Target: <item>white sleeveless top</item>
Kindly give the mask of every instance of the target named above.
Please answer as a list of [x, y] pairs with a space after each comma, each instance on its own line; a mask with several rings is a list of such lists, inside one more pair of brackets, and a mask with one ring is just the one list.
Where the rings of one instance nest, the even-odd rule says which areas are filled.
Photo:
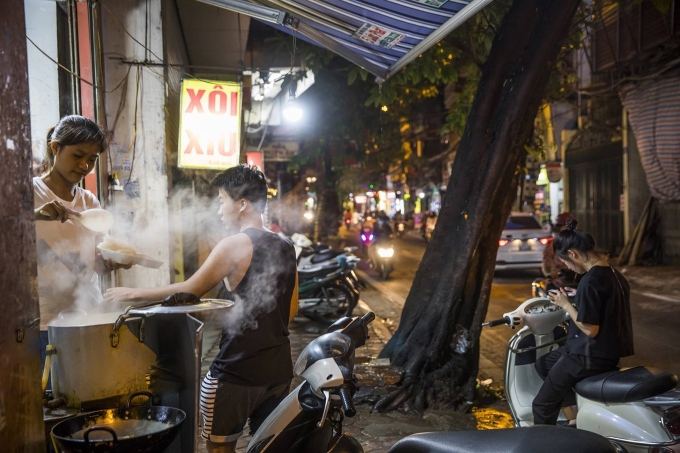
[[[63, 223], [59, 221], [41, 221], [36, 222], [36, 239], [40, 309], [40, 330], [47, 330], [47, 325], [51, 320], [56, 319], [62, 310], [86, 310], [103, 301], [97, 275], [94, 271], [97, 234], [83, 226], [80, 222], [69, 220]], [[40, 177], [34, 177], [33, 181], [34, 195], [34, 209], [52, 201], [58, 201], [66, 207], [79, 212], [100, 207], [100, 203], [92, 193], [77, 186], [73, 201], [67, 201], [60, 198], [51, 191]]]

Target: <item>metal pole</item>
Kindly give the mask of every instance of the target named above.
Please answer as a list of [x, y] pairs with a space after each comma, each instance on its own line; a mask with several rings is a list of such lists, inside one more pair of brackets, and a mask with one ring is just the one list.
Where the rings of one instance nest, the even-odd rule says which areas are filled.
[[623, 213], [624, 244], [629, 242], [630, 237], [630, 214], [629, 203], [630, 199], [629, 184], [629, 161], [628, 146], [629, 142], [628, 131], [628, 118], [627, 109], [623, 107], [622, 112], [622, 171], [623, 173], [622, 178], [623, 184], [622, 188], [621, 201]]

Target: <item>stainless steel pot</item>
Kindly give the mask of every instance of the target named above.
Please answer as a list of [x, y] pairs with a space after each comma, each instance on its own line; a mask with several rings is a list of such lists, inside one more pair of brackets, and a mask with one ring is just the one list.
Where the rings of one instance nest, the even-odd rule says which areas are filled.
[[130, 319], [114, 333], [114, 325], [119, 316], [116, 312], [88, 315], [80, 315], [52, 321], [48, 325], [49, 343], [57, 349], [51, 363], [52, 387], [55, 397], [64, 397], [67, 406], [80, 408], [85, 402], [106, 400], [110, 403], [119, 400], [122, 405], [127, 395], [147, 388], [146, 376], [155, 361], [155, 353], [139, 340], [142, 319], [134, 320]]

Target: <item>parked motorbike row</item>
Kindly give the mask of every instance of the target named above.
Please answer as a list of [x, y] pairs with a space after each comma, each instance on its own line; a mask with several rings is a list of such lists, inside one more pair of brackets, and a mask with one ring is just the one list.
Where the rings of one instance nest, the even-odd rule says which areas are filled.
[[359, 300], [360, 294], [360, 289], [366, 287], [364, 282], [360, 280], [355, 271], [356, 266], [361, 259], [351, 253], [357, 248], [353, 247], [346, 248], [341, 252], [336, 251], [324, 244], [313, 244], [309, 239], [302, 235], [293, 235], [292, 239], [295, 245], [298, 261], [298, 277], [299, 281], [298, 294], [298, 313], [312, 320], [326, 325], [330, 324], [338, 318], [351, 315]]

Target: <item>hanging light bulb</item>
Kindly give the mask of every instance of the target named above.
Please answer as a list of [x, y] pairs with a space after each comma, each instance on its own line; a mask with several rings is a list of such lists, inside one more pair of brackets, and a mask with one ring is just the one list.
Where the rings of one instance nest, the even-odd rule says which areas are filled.
[[289, 96], [283, 111], [283, 115], [285, 119], [291, 122], [296, 122], [300, 120], [303, 116], [303, 112], [301, 108], [298, 104], [295, 95], [296, 86], [295, 85], [297, 82], [292, 81], [289, 86]]

